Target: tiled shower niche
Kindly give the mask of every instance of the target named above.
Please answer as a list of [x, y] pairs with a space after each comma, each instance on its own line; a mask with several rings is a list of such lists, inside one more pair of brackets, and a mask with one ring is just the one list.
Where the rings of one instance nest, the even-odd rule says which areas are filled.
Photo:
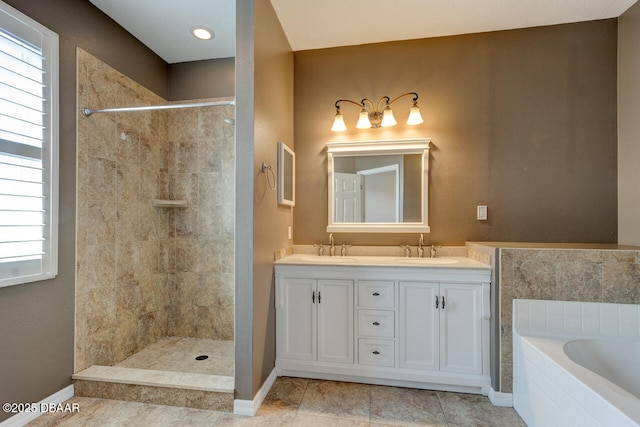
[[[75, 373], [96, 364], [111, 366], [165, 337], [186, 337], [233, 341], [234, 274], [234, 126], [223, 121], [225, 117], [234, 118], [234, 107], [230, 106], [122, 113], [98, 113], [86, 118], [79, 113], [82, 106], [94, 109], [161, 104], [166, 101], [82, 50], [77, 50], [78, 108], [77, 165], [76, 342]], [[187, 200], [187, 208], [156, 208], [152, 203], [155, 198]]]

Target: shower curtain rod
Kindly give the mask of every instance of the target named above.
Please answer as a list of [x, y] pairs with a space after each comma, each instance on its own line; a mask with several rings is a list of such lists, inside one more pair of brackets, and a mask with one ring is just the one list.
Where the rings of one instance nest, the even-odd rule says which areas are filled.
[[228, 105], [235, 106], [235, 100], [228, 101], [219, 101], [195, 103], [173, 104], [150, 106], [128, 107], [101, 109], [91, 109], [84, 107], [81, 110], [82, 114], [87, 117], [94, 113], [113, 112], [124, 112], [143, 111], [158, 110], [171, 109], [190, 108], [214, 106], [224, 106]]

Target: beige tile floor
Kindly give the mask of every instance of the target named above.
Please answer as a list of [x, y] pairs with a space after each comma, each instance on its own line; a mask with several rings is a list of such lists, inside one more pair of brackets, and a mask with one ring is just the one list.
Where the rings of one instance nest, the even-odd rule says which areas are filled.
[[333, 427], [368, 426], [382, 427], [389, 426], [462, 426], [477, 427], [481, 426], [512, 427], [526, 426], [512, 408], [494, 407], [486, 397], [474, 395], [338, 382], [281, 377], [277, 379], [259, 411], [255, 417], [246, 417], [220, 412], [119, 401], [87, 398], [73, 398], [69, 402], [77, 402], [81, 408], [78, 414], [46, 414], [29, 424], [30, 427], [57, 426], [220, 426], [329, 426]]

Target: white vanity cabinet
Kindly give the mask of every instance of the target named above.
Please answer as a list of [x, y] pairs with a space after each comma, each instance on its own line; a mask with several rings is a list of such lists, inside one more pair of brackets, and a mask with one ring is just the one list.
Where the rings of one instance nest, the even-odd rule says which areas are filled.
[[277, 354], [281, 357], [287, 359], [340, 363], [347, 364], [353, 363], [353, 280], [332, 280], [297, 278], [285, 277], [280, 281], [278, 296], [281, 302], [277, 314], [277, 335], [281, 338], [277, 339]]
[[400, 282], [400, 367], [415, 369], [457, 373], [482, 374], [482, 286], [477, 284], [461, 283]]
[[465, 267], [441, 267], [372, 265], [353, 256], [354, 265], [299, 265], [285, 260], [275, 263], [276, 283], [276, 367], [278, 375], [292, 376], [487, 394], [490, 386], [489, 355], [490, 283], [491, 271], [489, 267], [475, 262], [464, 263]]

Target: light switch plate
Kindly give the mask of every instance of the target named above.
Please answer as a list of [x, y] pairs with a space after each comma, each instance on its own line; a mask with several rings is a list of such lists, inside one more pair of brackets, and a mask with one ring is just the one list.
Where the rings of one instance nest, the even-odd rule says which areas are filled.
[[477, 207], [477, 220], [487, 220], [488, 218], [487, 206], [485, 205], [480, 205], [478, 206]]

